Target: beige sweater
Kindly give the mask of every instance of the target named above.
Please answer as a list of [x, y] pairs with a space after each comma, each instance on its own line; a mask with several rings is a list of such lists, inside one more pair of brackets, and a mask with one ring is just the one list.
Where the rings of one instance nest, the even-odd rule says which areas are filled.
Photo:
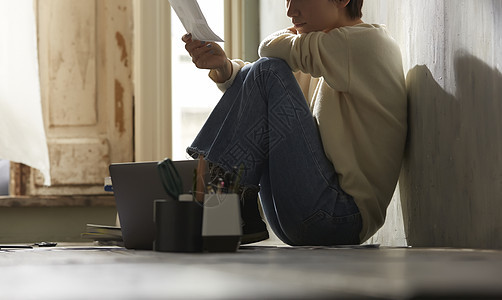
[[[360, 236], [362, 243], [370, 238], [384, 223], [387, 208], [394, 192], [400, 171], [407, 130], [407, 103], [401, 55], [399, 47], [391, 37], [383, 25], [360, 24], [359, 25], [335, 29], [327, 33], [319, 32], [297, 35], [284, 31], [277, 32], [266, 38], [260, 45], [259, 51], [260, 57], [276, 57], [285, 60], [293, 70], [314, 116], [318, 123], [326, 155], [336, 168], [342, 190], [353, 196], [362, 216], [363, 226]], [[219, 85], [223, 91], [230, 86], [239, 70], [245, 63], [238, 60], [233, 60], [233, 76], [225, 83]]]

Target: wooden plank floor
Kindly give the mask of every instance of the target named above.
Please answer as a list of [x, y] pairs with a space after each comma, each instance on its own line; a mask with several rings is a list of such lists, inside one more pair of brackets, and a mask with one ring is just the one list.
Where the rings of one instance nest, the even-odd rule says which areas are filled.
[[502, 251], [447, 249], [381, 248], [373, 249], [334, 249], [257, 246], [242, 247], [237, 253], [214, 253], [192, 254], [164, 253], [149, 251], [134, 251], [116, 247], [97, 247], [85, 245], [61, 246], [54, 248], [36, 248], [29, 250], [0, 251], [0, 299], [502, 299]]

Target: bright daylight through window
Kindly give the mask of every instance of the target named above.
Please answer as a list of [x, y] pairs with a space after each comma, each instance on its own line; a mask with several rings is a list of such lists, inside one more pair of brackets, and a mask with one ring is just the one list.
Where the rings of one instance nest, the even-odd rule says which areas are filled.
[[[185, 159], [188, 157], [185, 150], [191, 143], [204, 123], [210, 113], [222, 95], [222, 93], [208, 77], [208, 70], [201, 70], [196, 68], [185, 49], [181, 38], [185, 31], [181, 23], [172, 10], [172, 103], [173, 119], [172, 123], [173, 137], [173, 159], [178, 160]], [[209, 25], [215, 33], [224, 39], [224, 0], [199, 0], [198, 2], [207, 20]]]

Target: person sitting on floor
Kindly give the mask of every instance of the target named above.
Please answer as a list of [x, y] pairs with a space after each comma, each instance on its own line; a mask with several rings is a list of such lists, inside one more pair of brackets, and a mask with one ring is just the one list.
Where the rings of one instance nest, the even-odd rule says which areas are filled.
[[218, 171], [230, 171], [242, 165], [244, 169], [241, 180], [242, 190], [243, 243], [254, 242], [268, 238], [268, 232], [259, 214], [256, 198], [259, 191], [264, 214], [271, 228], [282, 241], [291, 245], [320, 245], [359, 244], [371, 237], [384, 223], [387, 208], [392, 197], [400, 171], [407, 132], [407, 103], [401, 54], [399, 47], [383, 25], [367, 24], [361, 20], [363, 0], [287, 0], [287, 14], [294, 26], [271, 35], [261, 42], [259, 49], [260, 59], [253, 63], [229, 59], [217, 43], [194, 40], [189, 33], [183, 36], [185, 47], [197, 67], [210, 70], [209, 76], [225, 92], [187, 152], [194, 158], [203, 155]]

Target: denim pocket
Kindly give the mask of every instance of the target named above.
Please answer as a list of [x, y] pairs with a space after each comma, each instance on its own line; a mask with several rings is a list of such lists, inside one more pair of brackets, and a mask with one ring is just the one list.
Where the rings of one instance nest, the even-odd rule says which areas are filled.
[[359, 234], [362, 228], [362, 221], [361, 214], [358, 212], [354, 214], [342, 216], [333, 216], [323, 210], [319, 210], [303, 222], [302, 237], [302, 244], [307, 245], [322, 245], [326, 246], [333, 245], [354, 245], [360, 243]]

